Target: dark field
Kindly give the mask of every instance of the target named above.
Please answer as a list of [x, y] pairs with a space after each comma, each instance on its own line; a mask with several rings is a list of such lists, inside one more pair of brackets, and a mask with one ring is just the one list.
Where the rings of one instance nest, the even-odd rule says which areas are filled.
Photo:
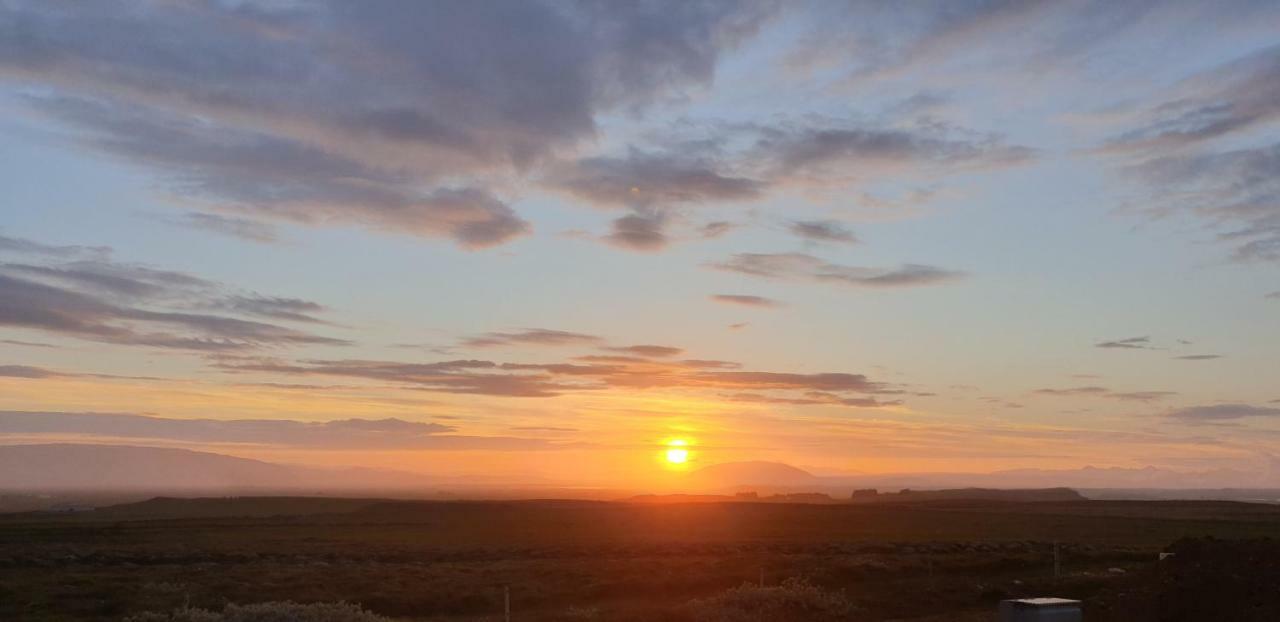
[[[1181, 541], [1175, 558], [1157, 564], [1157, 554], [1183, 538], [1255, 539], [1280, 537], [1280, 507], [1224, 502], [957, 503], [912, 505], [802, 505], [743, 503], [668, 505], [579, 502], [393, 502], [311, 499], [162, 500], [64, 516], [29, 514], [0, 516], [0, 620], [116, 620], [144, 611], [169, 611], [185, 605], [220, 610], [226, 603], [352, 601], [382, 615], [404, 619], [501, 620], [503, 585], [510, 585], [514, 620], [742, 620], [707, 613], [706, 600], [747, 582], [775, 586], [792, 576], [847, 600], [852, 607], [841, 620], [990, 620], [1000, 598], [1052, 595], [1086, 600], [1086, 620], [1191, 620], [1164, 604], [1187, 596], [1208, 577], [1241, 575], [1231, 586], [1276, 577], [1276, 557], [1248, 552], [1275, 551], [1269, 541], [1235, 544], [1201, 540]], [[1242, 595], [1262, 602], [1228, 620], [1272, 619], [1275, 595]], [[1235, 589], [1222, 587], [1196, 601], [1208, 602]], [[1061, 576], [1054, 578], [1054, 542], [1059, 543]]]

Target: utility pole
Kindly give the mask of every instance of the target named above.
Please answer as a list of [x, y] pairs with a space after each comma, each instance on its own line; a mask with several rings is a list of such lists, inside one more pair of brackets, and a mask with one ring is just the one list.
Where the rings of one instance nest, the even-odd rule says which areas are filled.
[[505, 622], [510, 622], [511, 618], [510, 595], [510, 590], [509, 585], [504, 585], [504, 618]]
[[1059, 543], [1055, 541], [1053, 550], [1054, 578], [1056, 579], [1060, 578], [1060, 550]]

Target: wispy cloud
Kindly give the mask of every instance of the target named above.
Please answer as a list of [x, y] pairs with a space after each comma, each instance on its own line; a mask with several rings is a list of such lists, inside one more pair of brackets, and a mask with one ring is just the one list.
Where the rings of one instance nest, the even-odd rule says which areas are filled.
[[161, 378], [145, 376], [127, 376], [111, 374], [69, 372], [34, 366], [16, 365], [0, 365], [0, 377], [16, 378], [34, 380], [65, 378], [86, 378], [120, 380], [138, 380], [157, 381]]
[[41, 348], [57, 348], [57, 346], [48, 343], [6, 339], [0, 339], [0, 343], [17, 346]]
[[799, 253], [769, 254], [741, 253], [734, 255], [727, 260], [708, 265], [715, 269], [771, 279], [792, 280], [803, 280], [860, 287], [880, 287], [884, 288], [932, 285], [955, 280], [963, 277], [965, 273], [922, 264], [906, 264], [893, 268], [881, 268], [846, 266], [827, 262], [811, 255]]
[[1082, 386], [1066, 388], [1046, 388], [1036, 389], [1033, 393], [1041, 395], [1056, 396], [1090, 396], [1106, 398], [1124, 401], [1138, 401], [1143, 402], [1161, 400], [1178, 394], [1177, 392], [1169, 391], [1135, 391], [1129, 392], [1112, 390], [1108, 388], [1099, 386]]
[[653, 208], [642, 208], [634, 213], [613, 220], [611, 232], [603, 237], [603, 241], [613, 246], [628, 250], [646, 252], [662, 250], [670, 243], [666, 230], [668, 216], [665, 211]]
[[[900, 173], [920, 174], [927, 178], [1023, 164], [1035, 159], [1032, 149], [1006, 144], [999, 135], [931, 124], [888, 128], [861, 124], [852, 120], [810, 117], [763, 124], [716, 122], [675, 124], [664, 133], [653, 133], [646, 147], [629, 146], [623, 155], [593, 155], [557, 165], [541, 181], [544, 185], [596, 207], [629, 210], [629, 214], [613, 221], [613, 231], [602, 239], [608, 243], [631, 250], [652, 251], [664, 248], [673, 237], [668, 230], [687, 210], [713, 204], [742, 204], [758, 200], [789, 187], [882, 181]], [[857, 237], [844, 226], [833, 221], [801, 220], [789, 225], [794, 234], [816, 241], [854, 243]], [[719, 227], [698, 231], [699, 237], [713, 237], [724, 231]]]
[[761, 308], [775, 308], [785, 306], [782, 302], [774, 299], [761, 296], [737, 294], [714, 294], [708, 297], [715, 302], [731, 305]]
[[462, 340], [461, 345], [473, 348], [484, 348], [521, 345], [540, 346], [590, 345], [601, 343], [603, 339], [597, 336], [566, 331], [537, 328], [530, 328], [517, 332], [492, 332], [466, 338]]
[[[302, 310], [319, 310], [303, 300], [270, 297], [227, 295], [222, 285], [190, 274], [99, 258], [42, 265], [23, 263], [0, 263], [0, 325], [22, 328], [105, 343], [202, 351], [221, 351], [290, 345], [346, 345], [350, 342], [277, 325], [219, 314], [190, 312], [191, 308], [210, 308], [298, 321], [306, 318]], [[26, 247], [43, 245], [29, 242]]]
[[346, 419], [314, 422], [285, 419], [183, 419], [131, 414], [98, 413], [0, 411], [0, 434], [60, 437], [71, 436], [107, 439], [139, 439], [202, 444], [243, 444], [257, 446], [336, 450], [399, 450], [534, 449], [553, 447], [547, 441], [519, 438], [458, 435], [454, 427], [436, 423], [411, 421], [396, 418], [374, 419]]
[[[608, 7], [588, 3], [562, 7], [535, 3], [441, 6], [409, 3], [395, 7], [322, 1], [299, 6], [156, 5], [139, 12], [125, 3], [105, 2], [73, 11], [46, 4], [7, 6], [0, 18], [22, 27], [23, 36], [8, 37], [0, 71], [47, 94], [31, 97], [32, 107], [68, 126], [87, 145], [156, 170], [177, 194], [217, 203], [224, 210], [312, 224], [348, 224], [450, 239], [470, 249], [502, 243], [526, 232], [530, 226], [481, 179], [516, 174], [595, 135], [598, 113], [620, 109], [637, 110], [710, 82], [718, 54], [751, 36], [771, 11], [765, 3]], [[413, 24], [415, 37], [402, 36], [407, 24]]]
[[678, 356], [684, 352], [684, 348], [658, 345], [642, 344], [640, 345], [605, 347], [606, 350], [630, 354], [647, 357], [655, 357], [662, 358]]
[[295, 298], [274, 297], [255, 294], [231, 295], [217, 302], [216, 307], [246, 314], [283, 320], [310, 323], [327, 323], [323, 320], [318, 318], [313, 314], [324, 312], [328, 309], [319, 303]]
[[788, 231], [797, 236], [809, 240], [823, 242], [832, 242], [852, 244], [857, 242], [857, 237], [851, 230], [841, 223], [835, 221], [816, 220], [812, 221], [793, 221], [788, 227]]
[[1103, 149], [1109, 151], [1167, 151], [1193, 144], [1205, 142], [1229, 134], [1246, 130], [1280, 117], [1280, 44], [1251, 54], [1193, 76], [1172, 87], [1163, 98], [1140, 113], [1142, 126], [1127, 131], [1109, 140]]
[[706, 239], [714, 239], [719, 238], [731, 232], [740, 226], [734, 223], [726, 221], [714, 221], [705, 224], [699, 229], [700, 236]]
[[211, 232], [259, 243], [273, 243], [279, 241], [276, 226], [248, 218], [201, 212], [188, 212], [174, 215], [166, 214], [156, 215], [160, 221], [176, 226], [202, 231]]
[[1146, 336], [1141, 336], [1100, 342], [1095, 344], [1095, 347], [1106, 349], [1154, 349], [1151, 344], [1150, 338]]
[[38, 379], [61, 377], [66, 375], [55, 371], [38, 367], [22, 365], [0, 365], [0, 377]]
[[[300, 376], [329, 376], [376, 380], [432, 392], [531, 398], [545, 398], [576, 393], [612, 390], [663, 389], [702, 392], [718, 395], [725, 390], [758, 393], [767, 397], [811, 400], [791, 403], [838, 404], [840, 400], [850, 400], [849, 405], [871, 403], [859, 400], [870, 395], [896, 393], [891, 387], [858, 374], [836, 372], [806, 373], [742, 370], [739, 363], [728, 361], [625, 355], [581, 355], [564, 362], [538, 363], [520, 363], [485, 360], [455, 360], [421, 363], [375, 360], [310, 360], [291, 362], [272, 359], [226, 359], [216, 364], [229, 373], [258, 373]], [[794, 395], [820, 391], [831, 395]]]
[[28, 239], [0, 235], [0, 251], [53, 257], [58, 258], [72, 258], [81, 257], [103, 259], [111, 255], [113, 251], [109, 246], [56, 245], [43, 243]]
[[[1280, 119], [1280, 46], [1272, 46], [1194, 75], [1164, 92], [1156, 101], [1134, 115], [1136, 126], [1113, 137], [1098, 149], [1098, 153], [1122, 159], [1125, 165], [1117, 168], [1129, 179], [1144, 187], [1147, 195], [1134, 203], [1153, 219], [1180, 213], [1200, 219], [1218, 231], [1218, 240], [1233, 246], [1232, 258], [1237, 261], [1280, 261], [1280, 151], [1274, 136], [1260, 129]], [[1254, 132], [1253, 139], [1242, 145], [1223, 142], [1247, 132]]]
[[1166, 417], [1188, 423], [1195, 423], [1234, 420], [1247, 418], [1270, 417], [1280, 416], [1280, 408], [1261, 407], [1244, 404], [1234, 403], [1203, 406], [1196, 406], [1177, 409], [1168, 412]]
[[862, 408], [879, 408], [895, 406], [903, 404], [900, 400], [882, 400], [872, 397], [843, 397], [830, 393], [818, 391], [804, 392], [802, 397], [784, 397], [764, 395], [753, 393], [744, 393], [722, 394], [723, 397], [731, 401], [749, 403], [800, 405], [829, 405]]

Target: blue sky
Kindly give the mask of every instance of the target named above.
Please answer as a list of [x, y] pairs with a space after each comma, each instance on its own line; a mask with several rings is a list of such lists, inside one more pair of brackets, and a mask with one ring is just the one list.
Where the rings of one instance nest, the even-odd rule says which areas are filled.
[[[650, 482], [654, 449], [677, 437], [693, 443], [695, 465], [735, 459], [773, 458], [828, 472], [1156, 466], [1199, 471], [1227, 468], [1234, 483], [1272, 483], [1277, 436], [1280, 284], [1280, 13], [1272, 3], [635, 3], [393, 3], [187, 2], [76, 7], [17, 2], [0, 7], [0, 275], [9, 303], [0, 314], [0, 410], [50, 413], [49, 430], [0, 417], [0, 440], [147, 441], [304, 462], [393, 465], [438, 473], [529, 473], [572, 482], [586, 461], [598, 472]], [[388, 447], [308, 448], [170, 438], [161, 430], [119, 438], [78, 429], [82, 412], [124, 413], [161, 419], [392, 420], [446, 425], [406, 456], [400, 426], [381, 423]], [[726, 304], [713, 295], [755, 296], [773, 305]], [[637, 343], [681, 350], [627, 351]]]

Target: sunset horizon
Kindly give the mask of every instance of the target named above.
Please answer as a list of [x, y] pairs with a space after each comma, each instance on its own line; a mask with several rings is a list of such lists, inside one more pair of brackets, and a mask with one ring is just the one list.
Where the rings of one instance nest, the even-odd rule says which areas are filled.
[[1280, 487], [1277, 230], [1277, 13], [1265, 3], [1073, 6], [1069, 3], [788, 7], [765, 3], [510, 4], [146, 3], [81, 7], [19, 3], [0, 10], [5, 215], [0, 238], [0, 445], [70, 443], [179, 448], [304, 467], [391, 469], [435, 478], [661, 490], [702, 466], [750, 461], [780, 462], [823, 476], [1111, 470], [1122, 488], [1130, 471], [1159, 470], [1167, 487]]
[[0, 622], [1274, 622], [1280, 619], [1280, 18], [1277, 0], [0, 0]]

